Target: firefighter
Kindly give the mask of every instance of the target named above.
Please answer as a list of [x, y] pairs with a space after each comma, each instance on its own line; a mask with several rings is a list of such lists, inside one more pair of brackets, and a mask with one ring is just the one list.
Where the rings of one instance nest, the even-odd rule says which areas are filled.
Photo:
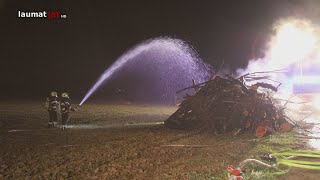
[[49, 120], [48, 125], [49, 129], [51, 127], [55, 127], [57, 125], [58, 115], [58, 105], [59, 105], [57, 93], [58, 92], [52, 91], [46, 101], [46, 104], [48, 108], [49, 116]]
[[61, 94], [61, 99], [60, 106], [62, 122], [62, 130], [65, 130], [67, 125], [67, 122], [69, 118], [69, 112], [73, 112], [77, 110], [77, 108], [75, 108], [71, 107], [70, 102], [69, 94], [65, 92]]

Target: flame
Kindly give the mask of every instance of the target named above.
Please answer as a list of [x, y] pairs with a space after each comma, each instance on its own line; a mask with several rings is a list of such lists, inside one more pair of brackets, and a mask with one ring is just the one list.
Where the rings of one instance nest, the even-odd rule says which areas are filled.
[[296, 66], [296, 67], [307, 66], [313, 63], [320, 63], [319, 33], [318, 26], [305, 19], [291, 19], [282, 20], [278, 21], [274, 27], [274, 35], [270, 39], [265, 53], [265, 57], [260, 59], [254, 59], [250, 60], [248, 65], [246, 69], [238, 69], [237, 72], [240, 75], [251, 72], [255, 72], [263, 70], [267, 70], [288, 69], [289, 67]]
[[317, 38], [315, 34], [315, 29], [311, 23], [305, 20], [291, 20], [284, 22], [280, 23], [275, 27], [276, 35], [272, 39], [270, 45], [269, 55], [268, 59], [270, 59], [270, 66], [277, 68], [285, 68], [291, 65], [296, 63], [300, 63], [305, 60], [316, 50], [316, 46]]
[[[305, 19], [287, 18], [289, 19], [283, 19], [277, 22], [273, 28], [274, 32], [269, 41], [264, 57], [260, 59], [251, 59], [246, 69], [238, 69], [237, 72], [239, 76], [251, 72], [257, 72], [265, 70], [267, 71], [285, 69], [289, 72], [287, 73], [270, 74], [271, 79], [282, 82], [279, 91], [273, 96], [285, 99], [287, 99], [293, 95], [293, 90], [292, 92], [293, 84], [297, 80], [293, 76], [302, 76], [302, 69], [309, 69], [307, 67], [315, 67], [315, 65], [320, 67], [319, 28], [318, 26]], [[320, 105], [320, 100], [317, 99], [315, 104]], [[300, 69], [301, 73], [295, 75]], [[320, 77], [320, 71], [316, 76]], [[307, 79], [310, 81], [314, 81], [314, 79]], [[306, 83], [306, 80], [302, 81]]]

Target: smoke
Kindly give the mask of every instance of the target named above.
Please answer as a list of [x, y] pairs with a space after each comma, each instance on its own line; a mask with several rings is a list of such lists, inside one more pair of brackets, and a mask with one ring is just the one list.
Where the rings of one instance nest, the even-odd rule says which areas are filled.
[[274, 24], [273, 33], [270, 37], [270, 39], [266, 46], [265, 55], [263, 58], [249, 60], [248, 66], [246, 68], [237, 70], [237, 75], [241, 76], [247, 73], [266, 71], [279, 70], [285, 71], [285, 73], [278, 73], [270, 74], [270, 78], [273, 80], [279, 81], [283, 83], [278, 94], [290, 96], [292, 93], [292, 84], [297, 73], [297, 69], [307, 69], [316, 64], [320, 66], [320, 45], [319, 47], [320, 38], [319, 27], [309, 19], [304, 19], [291, 17], [279, 20]]
[[277, 21], [274, 26], [274, 34], [272, 35], [265, 51], [265, 55], [263, 58], [255, 59], [251, 59], [248, 64], [247, 68], [243, 69], [238, 69], [237, 72], [239, 74], [250, 72], [263, 69], [278, 69], [287, 68], [292, 65], [297, 63], [315, 61], [319, 56], [319, 27], [310, 21], [305, 19], [299, 19], [289, 18]]
[[292, 0], [288, 1], [277, 1], [274, 5], [274, 12], [280, 17], [273, 25], [273, 33], [270, 35], [269, 40], [266, 44], [263, 58], [253, 59], [249, 60], [247, 68], [237, 70], [237, 74], [240, 75], [248, 72], [277, 69], [288, 68], [288, 66], [304, 61], [309, 62], [317, 59], [319, 60], [319, 28], [318, 24], [320, 24], [320, 1], [316, 0], [301, 1], [299, 0]]

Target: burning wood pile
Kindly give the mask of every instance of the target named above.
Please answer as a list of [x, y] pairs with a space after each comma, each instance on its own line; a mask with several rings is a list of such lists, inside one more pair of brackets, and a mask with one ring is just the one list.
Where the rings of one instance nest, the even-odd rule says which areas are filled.
[[[215, 133], [216, 134], [234, 131], [235, 135], [241, 132], [251, 132], [255, 133], [257, 137], [262, 137], [275, 131], [279, 131], [284, 132], [292, 130], [293, 125], [285, 115], [283, 106], [267, 92], [276, 91], [278, 87], [265, 83], [257, 83], [251, 86], [247, 86], [245, 83], [245, 77], [235, 78], [227, 74], [225, 78], [218, 76], [204, 83], [192, 86], [181, 91], [192, 88], [194, 88], [196, 92], [194, 96], [187, 95], [179, 106], [179, 109], [166, 120], [165, 125], [170, 128], [185, 129], [191, 129], [204, 128]], [[264, 93], [257, 90], [262, 89], [266, 90]]]

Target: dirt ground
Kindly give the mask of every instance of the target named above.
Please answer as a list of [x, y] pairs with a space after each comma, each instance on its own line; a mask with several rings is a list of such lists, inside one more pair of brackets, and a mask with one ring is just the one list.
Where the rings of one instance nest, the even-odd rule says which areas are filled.
[[231, 135], [218, 136], [208, 133], [202, 133], [195, 131], [184, 131], [167, 129], [161, 123], [175, 111], [176, 107], [124, 105], [86, 104], [77, 112], [73, 114], [69, 122], [70, 128], [64, 132], [59, 128], [47, 129], [47, 123], [48, 115], [41, 102], [18, 101], [12, 102], [0, 102], [0, 179], [204, 179], [223, 178], [218, 176], [231, 164], [235, 165], [247, 157], [248, 153], [254, 148], [254, 144], [250, 141], [253, 138], [245, 135], [236, 138]]

